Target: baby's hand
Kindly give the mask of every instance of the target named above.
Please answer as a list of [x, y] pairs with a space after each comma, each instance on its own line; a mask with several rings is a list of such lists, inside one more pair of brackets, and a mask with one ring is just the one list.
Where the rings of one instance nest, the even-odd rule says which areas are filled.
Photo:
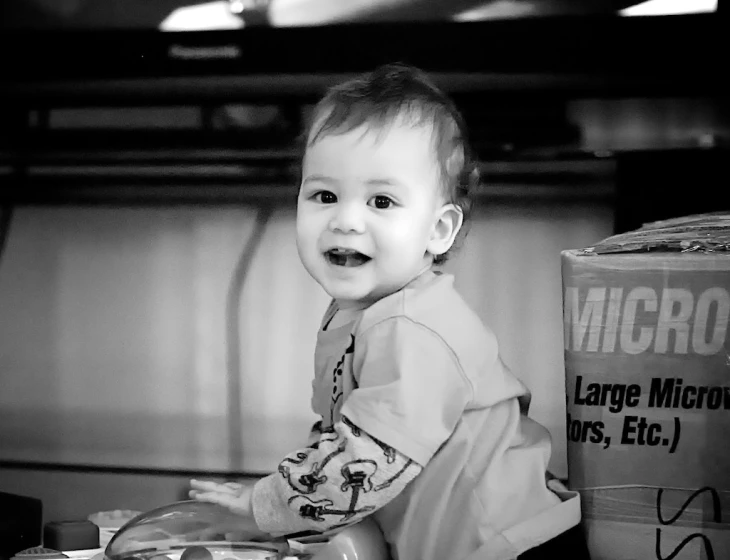
[[222, 521], [213, 528], [215, 532], [215, 538], [211, 535], [201, 535], [202, 540], [215, 540], [222, 538], [217, 534], [222, 533], [227, 541], [250, 541], [269, 540], [271, 536], [261, 531], [256, 524], [253, 515], [251, 501], [253, 486], [233, 482], [219, 483], [208, 481], [190, 480], [191, 488], [189, 492], [190, 499], [217, 504], [232, 512], [236, 516]]
[[233, 482], [219, 483], [208, 481], [201, 481], [192, 479], [190, 482], [192, 488], [189, 493], [190, 498], [195, 500], [217, 504], [240, 516], [252, 518], [253, 515], [251, 502], [253, 487], [248, 485]]

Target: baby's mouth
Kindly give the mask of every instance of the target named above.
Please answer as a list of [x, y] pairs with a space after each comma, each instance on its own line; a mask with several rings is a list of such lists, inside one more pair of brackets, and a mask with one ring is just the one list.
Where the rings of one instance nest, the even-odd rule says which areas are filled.
[[325, 257], [331, 264], [339, 266], [350, 267], [356, 267], [365, 264], [372, 259], [368, 256], [351, 249], [334, 248], [325, 252]]

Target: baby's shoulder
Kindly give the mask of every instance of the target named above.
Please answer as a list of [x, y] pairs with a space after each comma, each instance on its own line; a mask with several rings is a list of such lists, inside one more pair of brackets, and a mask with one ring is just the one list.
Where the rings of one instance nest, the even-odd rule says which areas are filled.
[[413, 288], [406, 288], [379, 301], [370, 307], [363, 313], [357, 329], [362, 335], [380, 325], [396, 322], [401, 322], [413, 329], [427, 329], [433, 333], [458, 356], [479, 354], [484, 359], [485, 353], [496, 357], [497, 342], [493, 331], [484, 323], [453, 286], [453, 276], [445, 274], [435, 276], [428, 282]]

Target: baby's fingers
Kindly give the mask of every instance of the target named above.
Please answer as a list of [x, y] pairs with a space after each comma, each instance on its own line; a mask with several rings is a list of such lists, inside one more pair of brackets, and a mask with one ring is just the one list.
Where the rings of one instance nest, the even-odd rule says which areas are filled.
[[249, 513], [246, 504], [242, 503], [239, 497], [233, 495], [216, 492], [210, 492], [190, 491], [190, 497], [198, 501], [206, 502], [216, 504], [224, 507], [235, 514], [242, 515], [248, 515]]
[[241, 484], [233, 482], [219, 483], [211, 481], [202, 481], [191, 478], [190, 483], [191, 489], [206, 492], [214, 492], [227, 493], [232, 495], [236, 495], [240, 494], [243, 487]]
[[199, 501], [217, 504], [228, 507], [227, 506], [228, 503], [226, 499], [231, 497], [214, 491], [212, 492], [208, 492], [196, 490], [191, 490], [189, 493], [190, 498]]
[[192, 479], [191, 478], [190, 483], [191, 488], [202, 491], [213, 491], [217, 490], [220, 484], [212, 481], [208, 481]]
[[189, 490], [188, 494], [190, 498], [195, 500], [199, 500], [202, 495], [206, 494], [206, 492], [205, 491], [197, 490]]

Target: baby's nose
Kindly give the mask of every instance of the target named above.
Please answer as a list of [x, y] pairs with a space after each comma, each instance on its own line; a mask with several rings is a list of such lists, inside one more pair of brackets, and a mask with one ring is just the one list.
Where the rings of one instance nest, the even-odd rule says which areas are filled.
[[339, 203], [335, 209], [330, 224], [331, 231], [337, 231], [345, 233], [361, 233], [364, 229], [364, 211], [358, 204], [352, 203], [343, 204]]

